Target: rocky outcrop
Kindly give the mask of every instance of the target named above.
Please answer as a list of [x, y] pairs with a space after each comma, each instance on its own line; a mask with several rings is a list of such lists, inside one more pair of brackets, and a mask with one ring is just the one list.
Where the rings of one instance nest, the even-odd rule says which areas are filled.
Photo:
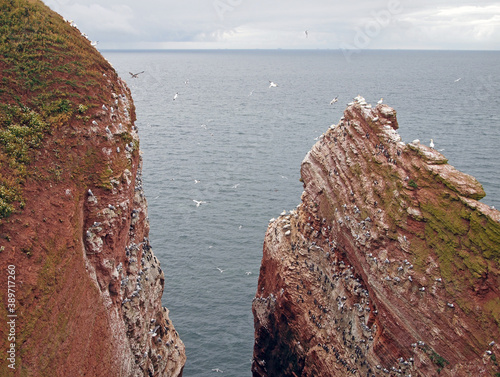
[[[76, 27], [49, 10], [41, 1], [1, 2], [2, 54], [0, 73], [2, 81], [0, 119], [0, 264], [3, 272], [0, 287], [2, 319], [0, 349], [14, 351], [0, 360], [1, 375], [34, 376], [181, 376], [185, 360], [184, 346], [161, 303], [164, 286], [164, 274], [148, 240], [149, 227], [146, 201], [142, 187], [138, 130], [134, 124], [135, 110], [129, 90], [113, 69]], [[8, 282], [7, 273], [15, 277]]]
[[253, 303], [255, 334], [253, 376], [499, 376], [500, 339], [500, 213], [478, 201], [484, 194], [482, 187], [474, 178], [453, 168], [442, 154], [416, 141], [406, 144], [400, 140], [395, 110], [382, 103], [373, 108], [359, 95], [347, 108], [339, 123], [331, 127], [305, 157], [301, 169], [304, 191], [298, 208], [272, 219], [266, 234], [257, 293]]

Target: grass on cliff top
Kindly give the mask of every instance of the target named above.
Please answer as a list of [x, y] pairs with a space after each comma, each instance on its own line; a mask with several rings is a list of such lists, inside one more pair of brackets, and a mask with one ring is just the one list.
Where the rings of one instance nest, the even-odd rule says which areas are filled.
[[102, 102], [102, 72], [111, 68], [104, 58], [90, 45], [90, 41], [82, 37], [77, 29], [71, 26], [39, 0], [0, 0], [0, 221], [14, 212], [24, 207], [23, 192], [23, 185], [30, 174], [29, 166], [33, 163], [35, 150], [43, 147], [44, 141], [55, 130], [66, 125], [85, 109], [92, 107], [92, 103]]

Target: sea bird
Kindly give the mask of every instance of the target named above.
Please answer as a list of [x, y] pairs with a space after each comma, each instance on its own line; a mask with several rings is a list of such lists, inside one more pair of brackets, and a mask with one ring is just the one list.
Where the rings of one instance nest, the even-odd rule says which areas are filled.
[[460, 78], [457, 79], [453, 82], [459, 82], [461, 80], [461, 76]]
[[269, 88], [275, 87], [279, 86], [277, 84], [272, 81], [269, 80], [270, 86], [269, 84]]
[[135, 74], [131, 72], [128, 73], [130, 74], [132, 78], [137, 78], [139, 74], [141, 74], [145, 72], [143, 71], [136, 73]]
[[215, 268], [218, 269], [220, 272], [221, 273], [225, 272], [224, 271], [224, 270], [218, 267]]
[[379, 105], [383, 103], [383, 98], [381, 98], [377, 103], [378, 105], [379, 103]]
[[434, 148], [434, 144], [433, 139], [430, 139], [430, 146], [429, 144], [430, 148]]
[[173, 100], [177, 100], [176, 99], [178, 96], [178, 92], [176, 92], [173, 98]]
[[203, 201], [199, 201], [192, 199], [194, 200], [192, 201], [196, 203], [196, 207], [198, 207], [202, 204], [206, 204], [208, 202]]
[[338, 96], [335, 97], [335, 99], [334, 97], [330, 103], [330, 105], [331, 105], [337, 102], [338, 100]]

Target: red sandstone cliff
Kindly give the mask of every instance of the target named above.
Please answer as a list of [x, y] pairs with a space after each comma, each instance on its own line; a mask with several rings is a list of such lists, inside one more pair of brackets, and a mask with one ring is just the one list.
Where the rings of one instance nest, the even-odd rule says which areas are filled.
[[[147, 205], [142, 188], [138, 129], [134, 126], [135, 110], [129, 90], [111, 66], [79, 31], [38, 1], [13, 1], [0, 1], [1, 22], [0, 99], [0, 290], [2, 323], [0, 327], [0, 375], [35, 376], [181, 376], [185, 360], [184, 346], [161, 303], [165, 277], [148, 241]], [[14, 349], [15, 360], [8, 359], [7, 351]]]
[[252, 369], [256, 376], [499, 376], [500, 338], [500, 213], [477, 201], [484, 196], [483, 188], [474, 178], [454, 169], [440, 153], [415, 141], [404, 145], [396, 131], [398, 127], [395, 111], [387, 105], [370, 106], [360, 96], [347, 108], [339, 124], [330, 128], [303, 160], [301, 172], [304, 188], [301, 204], [296, 209], [271, 220], [265, 239], [258, 288], [253, 304], [256, 336]]

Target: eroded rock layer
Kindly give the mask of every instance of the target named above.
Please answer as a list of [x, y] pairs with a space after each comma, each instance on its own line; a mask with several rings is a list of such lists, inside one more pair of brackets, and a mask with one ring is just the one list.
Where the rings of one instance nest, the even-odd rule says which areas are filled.
[[500, 356], [500, 213], [477, 200], [484, 196], [482, 186], [472, 177], [454, 169], [442, 154], [416, 141], [405, 145], [397, 132], [398, 125], [395, 110], [382, 103], [372, 108], [359, 96], [347, 108], [339, 124], [331, 127], [305, 157], [301, 169], [304, 190], [300, 206], [271, 220], [265, 239], [258, 288], [253, 304], [256, 337], [252, 370], [255, 376], [497, 376], [500, 371], [497, 360]]
[[[142, 187], [138, 130], [134, 124], [135, 110], [129, 90], [110, 65], [75, 26], [49, 10], [41, 1], [0, 1], [2, 35], [0, 71], [3, 86], [0, 92], [0, 265], [2, 271], [15, 271], [14, 301], [7, 301], [7, 278], [0, 279], [2, 324], [0, 347], [4, 352], [13, 348], [12, 359], [0, 358], [0, 375], [39, 376], [181, 376], [185, 360], [184, 346], [161, 303], [164, 286], [164, 274], [148, 240], [149, 227], [146, 201]], [[15, 327], [6, 327], [15, 314]]]

